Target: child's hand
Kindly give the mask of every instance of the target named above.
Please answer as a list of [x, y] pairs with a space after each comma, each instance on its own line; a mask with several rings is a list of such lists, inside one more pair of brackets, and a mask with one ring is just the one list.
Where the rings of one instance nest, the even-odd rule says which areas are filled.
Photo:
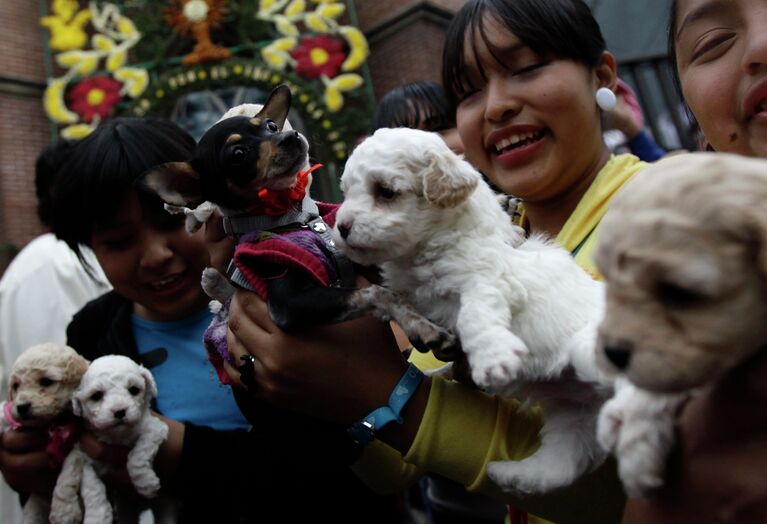
[[35, 493], [47, 496], [51, 496], [58, 474], [58, 469], [51, 469], [49, 457], [45, 450], [48, 443], [48, 434], [47, 429], [22, 428], [17, 430], [10, 430], [0, 435], [0, 469], [7, 483], [17, 491], [25, 493]]

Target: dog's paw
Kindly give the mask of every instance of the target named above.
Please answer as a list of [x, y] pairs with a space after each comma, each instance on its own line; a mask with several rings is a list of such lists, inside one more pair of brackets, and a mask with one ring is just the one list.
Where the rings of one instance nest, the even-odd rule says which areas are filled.
[[663, 395], [652, 393], [627, 385], [619, 389], [614, 398], [607, 402], [600, 412], [597, 427], [599, 444], [614, 454], [618, 463], [618, 472], [627, 494], [633, 497], [644, 497], [662, 485], [667, 459], [674, 442], [674, 427], [677, 408], [687, 397], [683, 395]]
[[135, 472], [131, 477], [134, 486], [137, 492], [143, 497], [150, 499], [157, 496], [161, 487], [159, 479], [153, 470], [147, 468], [145, 471], [139, 472]]
[[495, 390], [500, 390], [505, 388], [515, 381], [519, 373], [521, 366], [521, 360], [514, 355], [510, 356], [506, 355], [501, 359], [493, 359], [492, 361], [485, 359], [473, 363], [470, 357], [471, 376], [474, 383], [480, 387]]
[[614, 398], [604, 404], [600, 411], [597, 422], [597, 441], [602, 448], [609, 453], [614, 453], [617, 446], [623, 422], [623, 412], [618, 398]]
[[460, 343], [455, 335], [450, 331], [442, 328], [425, 320], [411, 327], [415, 328], [408, 333], [409, 340], [418, 351], [425, 353], [431, 351], [439, 359], [443, 361], [453, 361], [460, 357], [461, 353], [461, 348]]
[[201, 281], [201, 285], [206, 294], [211, 298], [222, 303], [226, 302], [234, 293], [235, 289], [227, 279], [217, 270], [211, 267], [207, 267], [202, 271]]
[[528, 353], [528, 349], [520, 339], [516, 339], [501, 347], [484, 347], [479, 351], [472, 352], [468, 356], [472, 379], [478, 386], [495, 390], [501, 390], [510, 386], [518, 377], [522, 368], [522, 358]]

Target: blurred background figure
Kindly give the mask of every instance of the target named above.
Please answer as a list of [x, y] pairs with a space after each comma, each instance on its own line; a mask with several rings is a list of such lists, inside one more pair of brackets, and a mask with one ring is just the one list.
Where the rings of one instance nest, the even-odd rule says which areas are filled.
[[[6, 400], [8, 371], [19, 354], [29, 346], [45, 342], [65, 343], [67, 326], [75, 313], [86, 303], [111, 289], [90, 249], [83, 252], [84, 261], [90, 268], [88, 272], [66, 243], [57, 239], [53, 233], [47, 231], [26, 245], [13, 260], [0, 280], [0, 398]], [[35, 168], [35, 188], [38, 201], [37, 214], [42, 224], [49, 229], [52, 219], [52, 196], [54, 192], [57, 172], [66, 161], [74, 143], [61, 140], [45, 149], [38, 157]], [[15, 524], [21, 522], [21, 508], [18, 494], [9, 488], [0, 476], [0, 523]]]
[[652, 162], [664, 156], [667, 152], [657, 144], [645, 128], [645, 121], [643, 112], [636, 95], [629, 85], [619, 78], [615, 93], [617, 101], [615, 108], [604, 113], [604, 138], [607, 145], [613, 152], [629, 152], [647, 162]]
[[420, 81], [406, 84], [395, 88], [385, 94], [379, 102], [372, 120], [371, 128], [372, 132], [380, 128], [388, 128], [405, 127], [440, 133], [447, 144], [455, 153], [463, 154], [463, 146], [457, 133], [454, 113], [451, 109], [442, 86], [438, 83], [433, 81]]

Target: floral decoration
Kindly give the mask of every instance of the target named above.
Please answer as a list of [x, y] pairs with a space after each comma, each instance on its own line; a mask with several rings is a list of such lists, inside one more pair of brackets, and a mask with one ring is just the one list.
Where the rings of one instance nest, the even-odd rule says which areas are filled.
[[120, 94], [123, 84], [109, 76], [99, 76], [88, 78], [79, 82], [70, 89], [67, 95], [69, 106], [85, 123], [90, 123], [96, 118], [106, 118], [114, 107], [122, 98]]
[[[88, 7], [78, 11], [79, 5], [76, 1], [54, 0], [53, 5], [54, 16], [41, 18], [41, 23], [51, 31], [51, 48], [62, 51], [54, 56], [57, 65], [65, 71], [61, 76], [50, 78], [43, 97], [45, 110], [50, 119], [59, 124], [67, 124], [60, 133], [65, 138], [82, 138], [95, 129], [101, 119], [107, 116], [118, 102], [126, 97], [135, 98], [142, 94], [150, 81], [146, 69], [126, 65], [129, 50], [140, 40], [141, 35], [131, 20], [123, 15], [115, 4], [107, 3], [100, 7], [93, 1]], [[90, 48], [85, 48], [86, 40], [70, 38], [71, 27], [52, 23], [50, 19], [71, 20], [89, 20], [94, 33], [90, 39]], [[66, 46], [53, 47], [53, 42], [67, 42]], [[98, 72], [102, 64], [107, 73]], [[67, 95], [67, 89], [72, 86]]]
[[[281, 37], [262, 49], [261, 53], [264, 60], [275, 69], [284, 70], [290, 66], [297, 74], [310, 78], [320, 78], [326, 89], [323, 99], [327, 108], [332, 112], [338, 112], [345, 104], [342, 92], [356, 89], [364, 83], [363, 78], [359, 75], [351, 72], [361, 67], [369, 54], [369, 49], [366, 39], [360, 30], [352, 26], [342, 26], [336, 21], [345, 11], [344, 4], [330, 0], [311, 0], [313, 9], [306, 0], [260, 0], [259, 9], [256, 16], [260, 19], [272, 23]], [[340, 43], [344, 42], [348, 50], [340, 64], [340, 70], [347, 73], [339, 83], [331, 80], [337, 73], [338, 69], [335, 64], [343, 50], [338, 49], [336, 42]], [[297, 39], [301, 34], [299, 24], [319, 35], [312, 38]]]
[[295, 61], [295, 72], [299, 75], [310, 79], [314, 79], [323, 76], [330, 78], [335, 77], [346, 58], [343, 41], [328, 35], [320, 35], [315, 37], [307, 37], [300, 40], [297, 47], [290, 51], [290, 55]]
[[[313, 138], [313, 153], [326, 164], [326, 171], [337, 176], [349, 150], [366, 131], [374, 101], [361, 72], [369, 52], [367, 41], [358, 28], [338, 22], [348, 6], [343, 0], [155, 0], [113, 0], [109, 2], [81, 0], [49, 0], [52, 13], [39, 21], [50, 33], [49, 43], [58, 73], [48, 80], [43, 107], [51, 120], [59, 125], [62, 137], [79, 138], [87, 135], [103, 120], [113, 115], [155, 116], [168, 117], [185, 94], [232, 87], [256, 87], [266, 93], [278, 84], [288, 84], [293, 95], [293, 109], [301, 114], [302, 123]], [[320, 177], [314, 189], [336, 201], [341, 195], [333, 178]]]

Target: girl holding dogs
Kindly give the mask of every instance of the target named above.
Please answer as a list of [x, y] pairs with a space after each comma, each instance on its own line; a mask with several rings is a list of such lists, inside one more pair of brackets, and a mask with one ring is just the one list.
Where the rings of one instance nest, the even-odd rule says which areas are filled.
[[[154, 464], [164, 490], [178, 503], [178, 522], [304, 521], [306, 515], [352, 523], [361, 512], [375, 507], [373, 522], [392, 522], [397, 511], [392, 500], [379, 497], [366, 488], [338, 458], [347, 450], [322, 427], [292, 413], [280, 415], [272, 410], [257, 413], [253, 427], [240, 411], [230, 388], [221, 386], [203, 348], [203, 333], [213, 318], [199, 280], [209, 260], [202, 230], [191, 236], [184, 228], [184, 215], [169, 215], [158, 196], [135, 184], [144, 172], [158, 164], [189, 160], [196, 145], [192, 137], [173, 123], [157, 119], [117, 118], [108, 120], [76, 147], [61, 172], [54, 198], [54, 232], [79, 254], [81, 244], [91, 247], [114, 291], [90, 302], [77, 313], [67, 329], [67, 341], [90, 361], [108, 354], [125, 355], [149, 368], [160, 392], [153, 406], [168, 428], [168, 437], [161, 446]], [[0, 470], [13, 488], [26, 493], [49, 494], [57, 472], [49, 468], [43, 436], [35, 431], [8, 431], [0, 439]], [[92, 458], [110, 463], [119, 472], [106, 480], [111, 489], [132, 490], [125, 471], [127, 449], [106, 445], [88, 432], [80, 439], [81, 448]], [[305, 433], [285, 429], [296, 423], [313, 438], [307, 442]]]
[[[612, 156], [602, 140], [601, 111], [596, 100], [616, 85], [616, 64], [589, 9], [581, 0], [469, 0], [450, 23], [443, 58], [443, 84], [456, 110], [457, 130], [465, 148], [465, 157], [504, 192], [521, 197], [525, 203], [523, 223], [530, 231], [550, 234], [574, 254], [575, 260], [587, 270], [593, 270], [590, 254], [598, 235], [598, 224], [613, 194], [644, 165], [631, 155]], [[557, 522], [618, 522], [624, 503], [619, 484], [608, 465], [584, 477], [568, 490], [524, 499], [501, 493], [484, 475], [489, 460], [519, 460], [536, 451], [541, 415], [520, 410], [520, 403], [489, 396], [458, 383], [426, 377], [402, 411], [402, 424], [386, 424], [368, 447], [357, 467], [364, 472], [379, 472], [368, 477], [371, 482], [386, 480], [381, 472], [394, 473], [399, 468], [415, 473], [413, 466], [405, 466], [400, 459], [425, 471], [437, 472], [478, 492], [485, 492]], [[236, 356], [252, 354], [258, 387], [251, 393], [268, 401], [300, 411], [308, 411], [348, 425], [384, 404], [407, 367], [384, 325], [360, 320], [356, 325], [331, 326], [300, 335], [286, 335], [270, 321], [265, 305], [250, 293], [238, 293], [231, 310], [229, 346]], [[363, 336], [358, 323], [367, 322]], [[436, 360], [422, 366], [438, 365]]]

